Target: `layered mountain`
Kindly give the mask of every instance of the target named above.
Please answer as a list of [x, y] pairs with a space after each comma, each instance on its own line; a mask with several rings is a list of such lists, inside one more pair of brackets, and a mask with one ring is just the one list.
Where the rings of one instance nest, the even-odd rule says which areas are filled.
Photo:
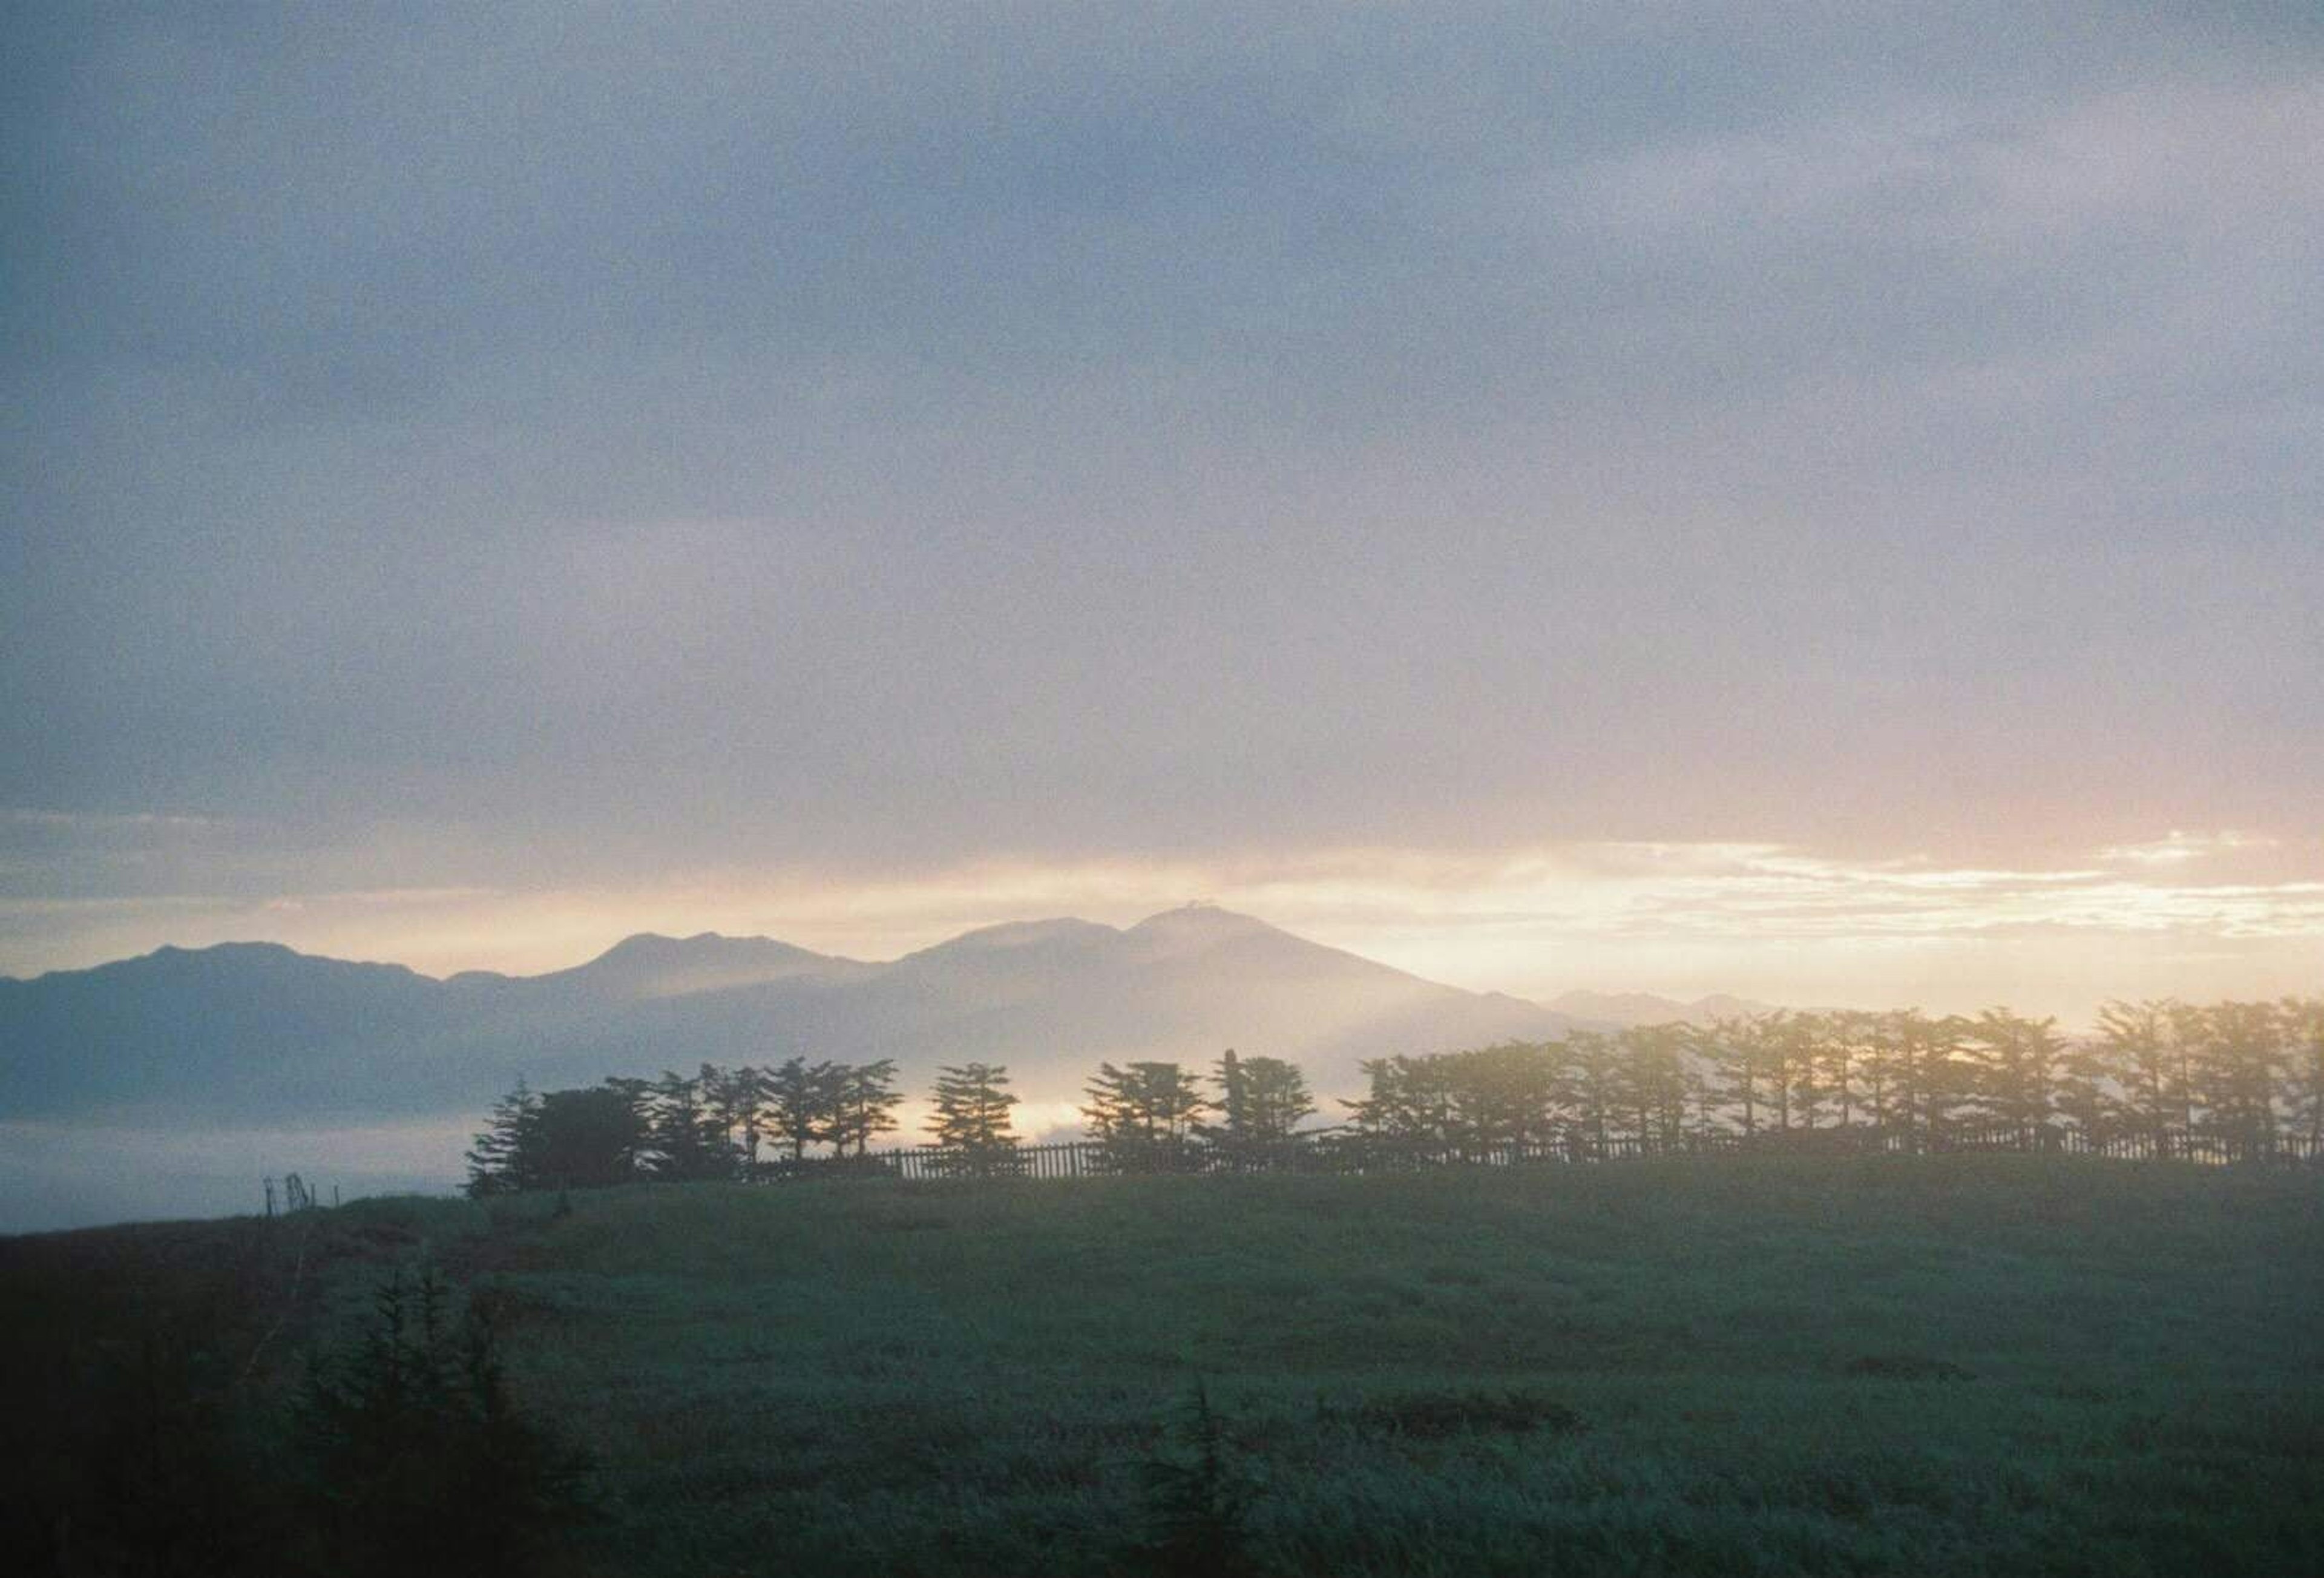
[[307, 956], [271, 943], [171, 949], [88, 970], [0, 982], [0, 1118], [145, 1114], [212, 1122], [477, 1111], [521, 1075], [538, 1088], [715, 1063], [772, 1063], [795, 1055], [846, 1061], [895, 1058], [908, 1090], [924, 1090], [940, 1064], [973, 1059], [1007, 1064], [1028, 1102], [1071, 1101], [1099, 1061], [1149, 1057], [1205, 1064], [1227, 1047], [1296, 1060], [1323, 1092], [1353, 1090], [1361, 1058], [1558, 1035], [1582, 1020], [1522, 1000], [1443, 986], [1222, 909], [1197, 907], [1161, 913], [1126, 929], [1070, 918], [989, 927], [886, 964], [835, 958], [763, 937], [635, 936], [577, 968], [528, 978], [473, 972], [438, 981], [403, 968]]

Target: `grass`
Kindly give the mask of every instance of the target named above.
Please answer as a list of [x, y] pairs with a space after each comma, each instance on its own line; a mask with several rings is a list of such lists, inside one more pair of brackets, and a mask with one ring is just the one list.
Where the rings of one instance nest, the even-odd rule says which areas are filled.
[[[0, 1294], [60, 1287], [117, 1319], [124, 1286], [58, 1258], [80, 1240], [132, 1266], [186, 1235], [250, 1233], [251, 1287], [280, 1287], [288, 1234], [318, 1232], [294, 1330], [265, 1368], [288, 1382], [304, 1353], [346, 1344], [384, 1266], [429, 1256], [499, 1311], [518, 1394], [587, 1451], [596, 1513], [567, 1558], [572, 1571], [692, 1575], [802, 1570], [925, 1573], [1120, 1573], [1167, 1567], [1170, 1551], [1154, 1544], [1157, 1465], [1194, 1462], [1186, 1404], [1200, 1382], [1234, 1487], [1220, 1533], [1254, 1572], [1326, 1573], [2324, 1573], [2324, 1178], [2305, 1175], [2012, 1157], [1718, 1159], [1400, 1176], [648, 1187], [495, 1203], [367, 1201], [299, 1225], [205, 1224], [0, 1242]], [[63, 1339], [60, 1328], [23, 1317], [11, 1347]]]

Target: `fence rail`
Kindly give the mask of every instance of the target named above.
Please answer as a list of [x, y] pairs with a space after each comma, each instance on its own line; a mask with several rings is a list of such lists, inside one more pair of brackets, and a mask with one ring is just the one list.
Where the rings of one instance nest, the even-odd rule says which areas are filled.
[[1648, 1158], [1749, 1154], [1926, 1155], [1970, 1152], [2085, 1156], [2129, 1160], [2169, 1160], [2211, 1166], [2263, 1165], [2324, 1166], [2324, 1148], [2313, 1135], [2122, 1134], [2094, 1136], [2072, 1128], [1949, 1127], [1914, 1131], [1862, 1127], [1699, 1133], [1665, 1138], [1581, 1134], [1480, 1145], [1417, 1143], [1345, 1130], [1320, 1130], [1265, 1145], [1153, 1145], [1127, 1149], [1088, 1140], [1025, 1145], [977, 1156], [931, 1146], [899, 1147], [856, 1156], [790, 1158], [757, 1163], [751, 1177], [761, 1182], [863, 1176], [922, 1180], [1004, 1177], [1050, 1179], [1147, 1174], [1225, 1175], [1264, 1173], [1378, 1174], [1449, 1167], [1577, 1166]]

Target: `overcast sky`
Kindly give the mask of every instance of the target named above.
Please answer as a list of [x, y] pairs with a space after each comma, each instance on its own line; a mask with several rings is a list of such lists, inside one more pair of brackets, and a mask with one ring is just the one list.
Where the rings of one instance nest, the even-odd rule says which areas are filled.
[[5, 316], [0, 456], [0, 973], [25, 974], [177, 942], [260, 936], [438, 968], [564, 964], [641, 927], [761, 930], [880, 956], [977, 922], [1070, 909], [1111, 920], [1202, 895], [1463, 984], [2075, 1007], [2116, 992], [2270, 992], [2324, 986], [2324, 16], [2288, 4], [1731, 5], [925, 5], [579, 6], [16, 5], [0, 25]]

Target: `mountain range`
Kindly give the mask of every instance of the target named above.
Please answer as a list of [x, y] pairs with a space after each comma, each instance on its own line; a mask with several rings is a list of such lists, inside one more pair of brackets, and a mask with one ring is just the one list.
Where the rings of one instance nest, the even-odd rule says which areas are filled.
[[765, 937], [633, 936], [579, 967], [527, 978], [475, 971], [438, 980], [398, 965], [313, 957], [270, 942], [172, 948], [88, 969], [0, 982], [0, 1118], [109, 1118], [196, 1122], [370, 1120], [387, 1115], [480, 1111], [521, 1075], [538, 1089], [715, 1063], [774, 1063], [794, 1055], [850, 1062], [894, 1057], [908, 1092], [924, 1091], [939, 1065], [973, 1059], [1007, 1064], [1028, 1102], [1072, 1102], [1099, 1061], [1151, 1057], [1205, 1066], [1227, 1047], [1298, 1061], [1320, 1092], [1353, 1092], [1364, 1057], [1552, 1037], [1591, 1025], [1685, 1016], [1691, 1006], [1661, 1000], [1589, 999], [1590, 1012], [1438, 984], [1215, 907], [1197, 906], [1161, 913], [1124, 929], [1073, 918], [986, 927], [886, 964], [829, 956]]

